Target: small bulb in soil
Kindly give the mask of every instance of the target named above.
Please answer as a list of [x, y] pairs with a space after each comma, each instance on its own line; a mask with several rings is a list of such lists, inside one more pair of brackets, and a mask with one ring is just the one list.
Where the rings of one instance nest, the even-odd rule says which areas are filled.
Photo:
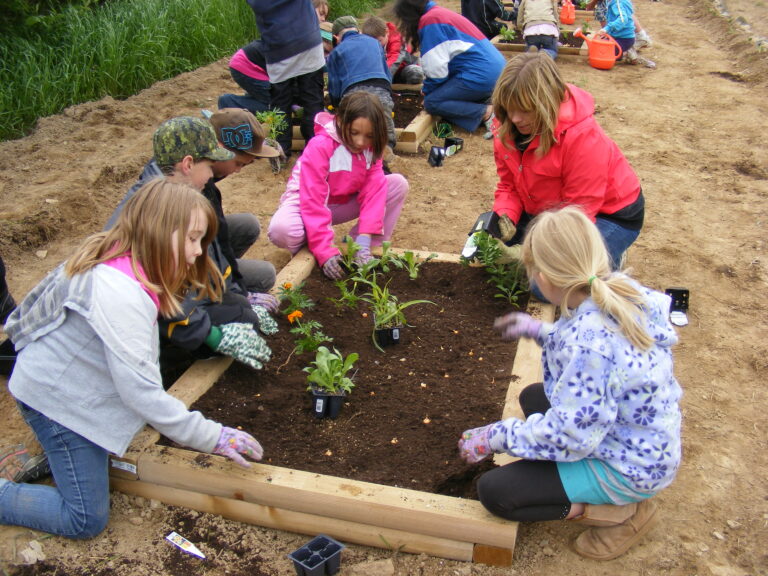
[[469, 356], [474, 356], [474, 351], [472, 350], [471, 349], [468, 353]]
[[483, 357], [479, 357], [478, 360], [479, 361], [483, 361]]
[[423, 382], [421, 382], [420, 385], [421, 388], [427, 388], [427, 384]]
[[326, 450], [325, 455], [326, 456], [330, 457], [333, 454], [331, 450]]
[[398, 439], [396, 437], [391, 440], [391, 444], [393, 444], [393, 445], [398, 443]]
[[429, 417], [425, 417], [423, 420], [424, 425], [425, 424], [429, 424], [431, 423], [431, 419]]
[[364, 312], [363, 311], [362, 316], [363, 318], [367, 318], [368, 317], [368, 313]]
[[242, 426], [237, 426], [237, 429], [242, 431], [243, 430]]
[[450, 375], [446, 373], [445, 375], [444, 373], [444, 378], [450, 378]]
[[400, 358], [399, 361], [401, 362], [405, 362], [406, 360], [406, 358]]
[[370, 391], [369, 395], [371, 396], [375, 396], [376, 395], [375, 391]]
[[453, 333], [458, 335], [461, 332], [458, 330], [453, 330]]

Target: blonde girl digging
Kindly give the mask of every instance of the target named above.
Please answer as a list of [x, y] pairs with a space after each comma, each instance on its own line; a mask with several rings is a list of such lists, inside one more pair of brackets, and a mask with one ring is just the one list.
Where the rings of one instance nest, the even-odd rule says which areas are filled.
[[530, 225], [522, 247], [522, 261], [529, 276], [549, 301], [561, 307], [561, 318], [553, 324], [545, 324], [523, 313], [512, 313], [496, 320], [495, 326], [505, 339], [534, 338], [542, 347], [544, 382], [526, 387], [518, 398], [526, 419], [511, 418], [464, 432], [458, 444], [462, 458], [473, 464], [494, 453], [506, 453], [522, 459], [488, 472], [481, 477], [477, 488], [481, 503], [493, 513], [515, 521], [538, 521], [564, 519], [590, 526], [573, 544], [577, 554], [606, 561], [624, 553], [652, 528], [658, 519], [656, 505], [650, 498], [673, 482], [681, 460], [679, 386], [674, 376], [671, 349], [678, 339], [668, 319], [669, 297], [642, 287], [624, 273], [612, 272], [603, 240], [596, 226], [575, 206], [539, 214]]

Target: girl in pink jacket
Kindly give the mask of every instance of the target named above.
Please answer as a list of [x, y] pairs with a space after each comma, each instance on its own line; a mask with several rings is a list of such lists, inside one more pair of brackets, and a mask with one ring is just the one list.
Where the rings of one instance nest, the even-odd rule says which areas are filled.
[[344, 276], [332, 226], [358, 218], [349, 233], [360, 247], [357, 257], [359, 265], [372, 259], [370, 247], [390, 238], [409, 189], [406, 179], [400, 174], [383, 174], [382, 156], [387, 143], [387, 132], [384, 111], [376, 97], [366, 92], [355, 92], [343, 97], [335, 116], [325, 112], [318, 113], [315, 118], [315, 134], [296, 163], [279, 206], [270, 223], [268, 234], [271, 243], [296, 254], [306, 243], [327, 277], [338, 280]]

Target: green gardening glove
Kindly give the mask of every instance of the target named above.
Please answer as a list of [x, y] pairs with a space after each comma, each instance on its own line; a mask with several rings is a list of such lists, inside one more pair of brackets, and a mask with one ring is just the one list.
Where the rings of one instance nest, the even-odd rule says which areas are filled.
[[497, 264], [508, 264], [512, 262], [519, 261], [521, 257], [522, 247], [521, 243], [510, 246], [508, 246], [498, 239], [496, 239], [497, 245], [501, 252], [500, 256], [496, 261]]
[[278, 332], [278, 326], [275, 320], [271, 316], [266, 308], [261, 305], [252, 305], [252, 309], [258, 318], [259, 330], [266, 335], [273, 335]]
[[500, 233], [500, 238], [504, 243], [508, 242], [515, 236], [516, 232], [516, 227], [508, 215], [502, 214], [499, 218], [498, 224]]
[[264, 340], [250, 323], [233, 323], [220, 326], [222, 338], [215, 350], [223, 354], [231, 357], [255, 369], [261, 369], [265, 363], [271, 359], [271, 351]]

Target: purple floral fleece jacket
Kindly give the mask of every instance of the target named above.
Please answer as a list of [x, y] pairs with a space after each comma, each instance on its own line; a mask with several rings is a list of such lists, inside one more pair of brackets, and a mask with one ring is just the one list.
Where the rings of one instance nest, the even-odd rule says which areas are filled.
[[568, 462], [589, 459], [599, 459], [619, 473], [640, 493], [654, 493], [669, 485], [675, 477], [681, 458], [681, 417], [679, 402], [682, 392], [674, 376], [671, 348], [679, 340], [668, 318], [670, 297], [637, 285], [646, 297], [646, 329], [656, 342], [648, 351], [638, 350], [622, 334], [613, 320], [602, 313], [589, 297], [568, 318], [562, 317], [554, 324], [543, 324], [536, 341], [543, 347], [544, 389], [552, 407], [544, 414], [533, 414], [525, 420], [512, 418], [493, 424], [489, 432], [489, 443], [494, 452], [505, 452], [524, 459]]

